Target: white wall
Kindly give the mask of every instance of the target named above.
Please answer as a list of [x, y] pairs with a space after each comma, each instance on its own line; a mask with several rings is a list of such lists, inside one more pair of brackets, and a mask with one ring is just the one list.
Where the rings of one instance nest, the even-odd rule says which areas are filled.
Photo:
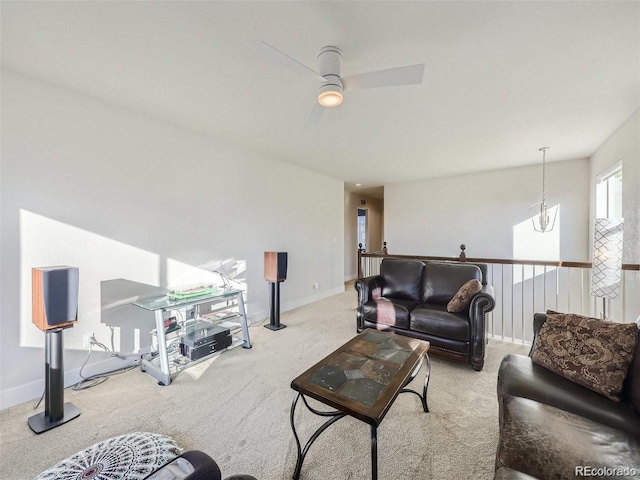
[[[206, 264], [216, 269], [223, 263], [247, 289], [248, 313], [259, 321], [267, 310], [267, 285], [263, 278], [263, 252], [268, 250], [289, 251], [289, 275], [281, 290], [284, 310], [342, 291], [344, 270], [343, 217], [343, 183], [182, 129], [2, 70], [1, 261], [1, 407], [39, 396], [43, 386], [44, 335], [30, 323], [30, 267], [64, 264], [80, 267], [79, 324], [65, 332], [65, 365], [69, 384], [88, 352], [81, 349], [82, 333], [94, 332], [98, 340], [109, 345], [109, 329], [101, 321], [101, 281], [119, 278], [160, 286], [186, 282], [203, 272], [192, 267]], [[118, 330], [115, 344], [132, 345], [131, 339], [121, 339]], [[151, 317], [145, 329], [154, 328]]]
[[[589, 261], [589, 189], [590, 167], [587, 159], [547, 163], [546, 196], [549, 207], [560, 205], [555, 229], [544, 234], [535, 232], [532, 227], [530, 206], [541, 200], [542, 167], [538, 165], [408, 183], [385, 185], [385, 233], [389, 253], [457, 257], [460, 244], [465, 243], [468, 257], [543, 260]], [[533, 314], [549, 308], [564, 311], [589, 314], [587, 302], [583, 300], [589, 293], [580, 293], [581, 283], [580, 272], [559, 271], [553, 268], [514, 267], [495, 265], [489, 269], [489, 281], [496, 291], [496, 308], [488, 318], [488, 333], [492, 335], [526, 341], [531, 341]]]
[[458, 256], [460, 243], [466, 244], [468, 257], [535, 259], [585, 261], [589, 260], [588, 245], [589, 183], [590, 171], [588, 159], [547, 163], [546, 183], [547, 204], [560, 206], [556, 229], [549, 233], [541, 234], [531, 231], [530, 206], [541, 199], [541, 165], [524, 167], [407, 183], [385, 185], [385, 234], [389, 253], [443, 256]]
[[[593, 245], [593, 236], [595, 213], [595, 193], [596, 177], [621, 158], [623, 166], [622, 203], [624, 222], [623, 255], [623, 263], [640, 264], [640, 110], [637, 111], [613, 133], [591, 157], [590, 184], [590, 245]], [[624, 306], [621, 300], [613, 300], [608, 307], [613, 320], [630, 322], [640, 318], [640, 272], [627, 270], [624, 274]], [[592, 255], [590, 246], [590, 259]]]
[[[366, 208], [368, 217], [369, 243], [367, 246], [367, 251], [378, 251], [382, 249], [383, 241], [384, 200], [365, 196], [352, 192], [344, 191], [344, 280], [348, 281], [356, 278], [357, 274], [357, 250], [358, 246], [357, 233], [357, 214], [359, 208]], [[361, 205], [361, 200], [367, 201], [365, 205]]]
[[624, 240], [623, 263], [640, 263], [640, 109], [616, 130], [591, 157], [590, 184], [590, 240], [592, 245], [595, 214], [595, 193], [596, 177], [621, 158], [623, 166], [623, 197], [622, 202], [624, 222]]

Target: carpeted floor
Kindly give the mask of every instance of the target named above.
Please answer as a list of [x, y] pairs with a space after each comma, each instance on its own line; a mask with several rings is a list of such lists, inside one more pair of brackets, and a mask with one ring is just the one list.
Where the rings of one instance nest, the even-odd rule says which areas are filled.
[[[355, 335], [355, 292], [349, 288], [347, 292], [284, 314], [281, 321], [289, 327], [276, 333], [258, 326], [250, 329], [253, 347], [250, 351], [238, 348], [184, 371], [167, 387], [158, 386], [152, 377], [137, 370], [113, 377], [100, 386], [80, 392], [66, 390], [66, 399], [81, 408], [81, 416], [65, 425], [40, 435], [33, 434], [27, 426], [27, 418], [34, 413], [33, 401], [0, 411], [0, 478], [4, 480], [29, 479], [64, 458], [101, 440], [134, 431], [149, 431], [171, 436], [182, 449], [200, 449], [217, 460], [224, 474], [249, 473], [261, 480], [290, 479], [295, 463], [295, 443], [289, 424], [289, 408], [295, 392], [288, 386], [294, 377]], [[477, 373], [468, 365], [454, 363], [432, 356], [432, 373], [428, 395], [431, 413], [423, 413], [417, 396], [400, 394], [378, 430], [379, 478], [391, 480], [454, 479], [492, 479], [498, 428], [498, 411], [495, 388], [497, 370], [502, 357], [510, 352], [527, 354], [524, 346], [492, 340], [488, 345], [485, 369]], [[313, 445], [304, 463], [301, 478], [331, 480], [370, 478], [370, 451], [369, 426], [347, 416], [330, 427]], [[303, 443], [323, 421], [302, 408], [297, 411], [297, 423]], [[425, 377], [422, 371], [415, 381], [418, 390]]]

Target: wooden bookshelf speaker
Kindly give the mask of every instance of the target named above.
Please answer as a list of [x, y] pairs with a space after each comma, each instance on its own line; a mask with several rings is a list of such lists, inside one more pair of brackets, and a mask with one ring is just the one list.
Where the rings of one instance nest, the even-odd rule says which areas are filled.
[[274, 331], [287, 327], [280, 323], [280, 283], [286, 280], [287, 274], [287, 270], [288, 256], [287, 252], [264, 252], [264, 276], [270, 285], [270, 323], [264, 327]]
[[80, 415], [80, 410], [70, 402], [64, 403], [64, 392], [63, 331], [77, 323], [78, 307], [79, 273], [78, 268], [63, 266], [32, 268], [32, 322], [46, 334], [45, 345], [45, 411], [29, 417], [28, 425], [36, 433], [41, 433], [56, 427], [69, 421]]
[[288, 255], [287, 252], [264, 252], [264, 278], [270, 282], [281, 282], [286, 280], [287, 272]]
[[77, 322], [79, 279], [79, 271], [77, 267], [58, 266], [52, 267], [32, 268], [32, 322], [40, 329], [44, 331], [52, 329], [70, 327]]

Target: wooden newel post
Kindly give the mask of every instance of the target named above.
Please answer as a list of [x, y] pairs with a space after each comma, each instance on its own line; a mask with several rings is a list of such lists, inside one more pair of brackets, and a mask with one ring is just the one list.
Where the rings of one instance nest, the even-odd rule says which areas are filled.
[[387, 242], [385, 242], [387, 241], [383, 242], [383, 252], [386, 256], [388, 253], [387, 246]]
[[362, 243], [359, 243], [359, 247], [357, 251], [357, 279], [362, 278], [362, 252], [363, 254], [364, 250], [362, 247]]
[[467, 257], [465, 252], [466, 246], [465, 244], [461, 244], [460, 247], [461, 251], [459, 255], [459, 261], [462, 262], [466, 262]]

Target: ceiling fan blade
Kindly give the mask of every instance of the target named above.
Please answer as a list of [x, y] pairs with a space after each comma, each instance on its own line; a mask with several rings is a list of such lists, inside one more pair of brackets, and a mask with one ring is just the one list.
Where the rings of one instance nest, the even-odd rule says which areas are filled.
[[408, 66], [388, 69], [360, 74], [342, 78], [344, 90], [351, 90], [395, 86], [422, 84], [425, 64], [417, 64], [419, 65]]
[[304, 75], [310, 75], [318, 81], [324, 82], [326, 79], [318, 73], [276, 48], [263, 41], [257, 41], [252, 44], [253, 50], [262, 58]]
[[307, 116], [306, 122], [305, 126], [308, 128], [312, 128], [318, 125], [324, 111], [325, 107], [322, 106], [316, 101]]

